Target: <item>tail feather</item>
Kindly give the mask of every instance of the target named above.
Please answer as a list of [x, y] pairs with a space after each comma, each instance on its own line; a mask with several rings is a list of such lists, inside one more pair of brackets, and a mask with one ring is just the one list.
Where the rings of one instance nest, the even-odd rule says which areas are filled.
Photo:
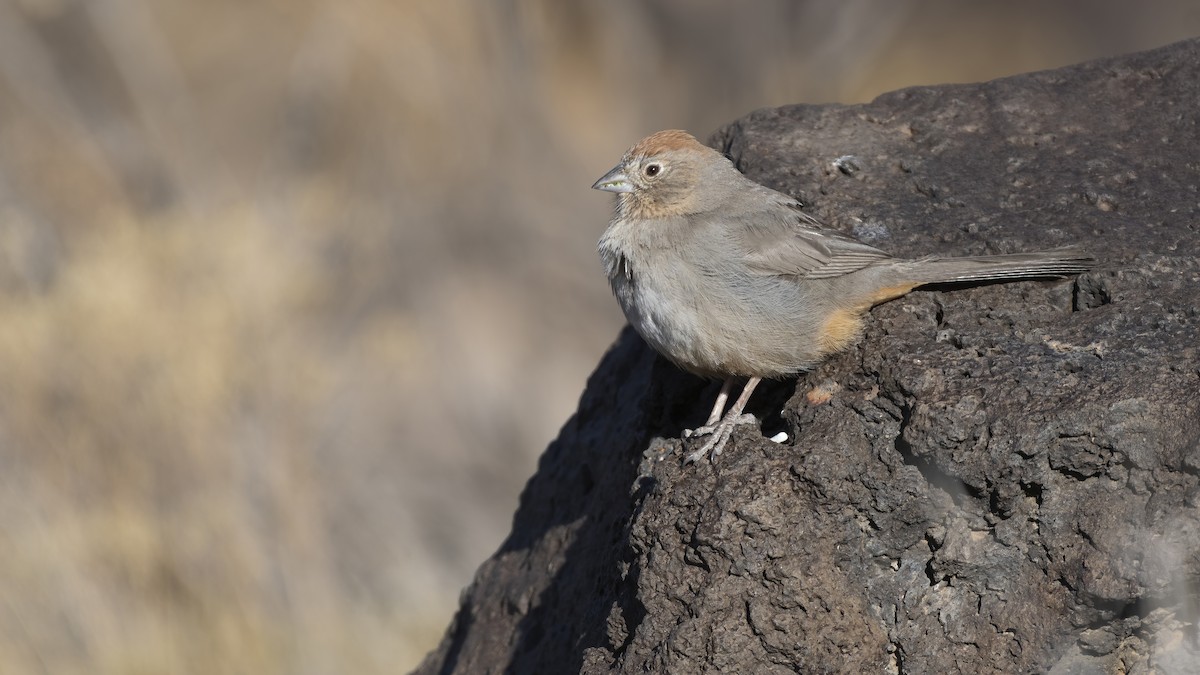
[[920, 284], [981, 282], [1043, 277], [1062, 277], [1081, 273], [1090, 269], [1095, 261], [1092, 257], [1077, 250], [1068, 248], [1029, 253], [947, 258], [929, 258], [917, 260], [911, 268], [912, 280]]

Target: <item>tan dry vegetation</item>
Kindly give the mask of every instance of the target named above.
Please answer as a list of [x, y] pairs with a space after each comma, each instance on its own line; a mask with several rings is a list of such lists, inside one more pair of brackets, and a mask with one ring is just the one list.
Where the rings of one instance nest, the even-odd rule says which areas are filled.
[[535, 457], [570, 412], [587, 374], [620, 325], [592, 252], [610, 204], [586, 188], [636, 137], [675, 125], [703, 134], [752, 108], [797, 101], [858, 100], [903, 84], [977, 79], [1164, 43], [1200, 29], [1196, 11], [1183, 1], [1125, 16], [1122, 3], [1047, 6], [940, 2], [758, 3], [752, 6], [670, 0], [591, 3], [519, 2], [0, 0], [0, 671], [35, 673], [393, 672], [408, 670], [438, 637], [470, 572], [499, 543]]

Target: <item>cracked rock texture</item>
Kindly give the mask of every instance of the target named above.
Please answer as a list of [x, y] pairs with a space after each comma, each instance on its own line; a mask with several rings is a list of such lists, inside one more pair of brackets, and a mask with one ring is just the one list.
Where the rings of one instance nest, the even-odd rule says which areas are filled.
[[[891, 93], [863, 106], [803, 105], [754, 112], [711, 138], [753, 179], [797, 196], [829, 224], [897, 255], [998, 253], [1079, 244], [1100, 259], [1096, 270], [1075, 279], [919, 291], [873, 310], [862, 343], [805, 376], [760, 388], [749, 409], [764, 420], [762, 430], [743, 428], [715, 464], [682, 466], [680, 432], [705, 418], [718, 386], [676, 371], [626, 329], [589, 382], [576, 413], [547, 450], [522, 497], [511, 534], [464, 593], [459, 614], [418, 673], [999, 673], [1200, 673], [1200, 493], [1200, 40], [1153, 51], [974, 85], [923, 87]], [[787, 430], [784, 445], [763, 437]]]

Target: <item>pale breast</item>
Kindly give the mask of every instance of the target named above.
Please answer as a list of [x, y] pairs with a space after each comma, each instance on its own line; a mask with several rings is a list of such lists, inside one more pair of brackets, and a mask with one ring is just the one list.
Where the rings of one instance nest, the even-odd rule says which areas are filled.
[[[753, 275], [703, 251], [689, 251], [685, 243], [676, 239], [668, 250], [652, 250], [606, 235], [598, 249], [615, 296], [630, 324], [650, 346], [685, 370], [705, 376], [782, 376], [812, 367], [830, 350], [824, 335], [824, 320], [833, 308], [828, 306], [828, 281], [802, 281], [780, 277]], [[857, 331], [846, 325], [846, 338]]]

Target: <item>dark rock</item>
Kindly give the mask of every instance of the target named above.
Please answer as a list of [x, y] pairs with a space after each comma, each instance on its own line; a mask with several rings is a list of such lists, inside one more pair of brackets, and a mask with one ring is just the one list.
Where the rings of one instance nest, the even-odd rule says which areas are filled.
[[756, 112], [718, 132], [713, 139], [749, 177], [800, 197], [816, 215], [897, 255], [996, 253], [1078, 244], [1099, 258], [1098, 268], [1077, 279], [921, 291], [873, 310], [864, 341], [807, 376], [761, 388], [750, 406], [770, 433], [785, 428], [794, 440], [778, 446], [755, 431], [742, 430], [715, 464], [681, 466], [680, 431], [705, 417], [718, 386], [677, 372], [626, 330], [593, 376], [579, 406], [527, 485], [508, 540], [480, 569], [447, 636], [418, 673], [793, 672], [989, 673], [1194, 672], [1200, 662], [1200, 309], [1200, 111], [1200, 40], [1158, 50], [977, 85], [913, 88], [858, 106], [793, 106]]

